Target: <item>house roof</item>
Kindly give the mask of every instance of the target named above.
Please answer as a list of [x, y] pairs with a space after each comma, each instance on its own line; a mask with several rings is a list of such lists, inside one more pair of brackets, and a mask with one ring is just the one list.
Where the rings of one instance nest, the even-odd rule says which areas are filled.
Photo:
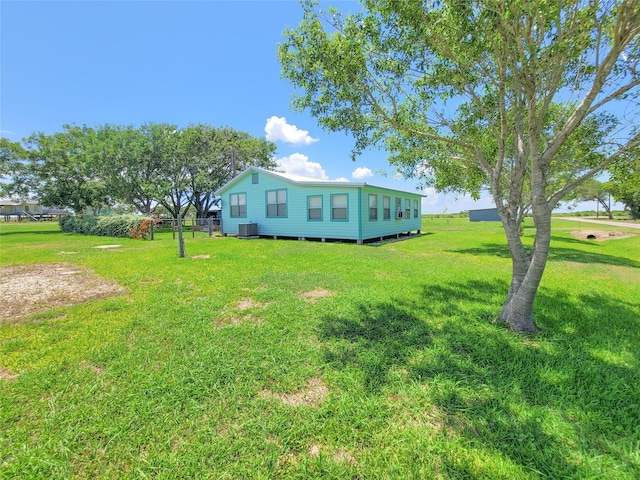
[[7, 198], [0, 198], [0, 205], [3, 206], [9, 206], [32, 205], [37, 205], [39, 202], [36, 200], [32, 200], [28, 199], [24, 200]]
[[406, 194], [420, 196], [426, 196], [417, 192], [409, 192], [392, 188], [379, 186], [363, 182], [335, 181], [315, 179], [307, 177], [268, 170], [255, 166], [251, 166], [239, 174], [216, 191], [215, 194], [219, 196], [222, 191], [226, 190], [250, 172], [256, 172], [272, 176], [293, 184], [309, 186], [337, 186], [349, 188], [368, 187]]
[[470, 209], [469, 212], [474, 212], [491, 211], [496, 211], [497, 213], [497, 209], [496, 207], [492, 207], [490, 208], [474, 209]]

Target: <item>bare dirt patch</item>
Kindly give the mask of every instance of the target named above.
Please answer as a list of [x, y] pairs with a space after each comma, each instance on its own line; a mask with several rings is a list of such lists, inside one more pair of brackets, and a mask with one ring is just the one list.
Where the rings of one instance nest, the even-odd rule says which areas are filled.
[[357, 463], [355, 458], [348, 450], [344, 449], [338, 449], [332, 452], [332, 456], [336, 462], [341, 463], [345, 462], [350, 465], [354, 465]]
[[410, 398], [405, 395], [391, 395], [386, 399], [386, 403], [395, 410], [395, 423], [401, 431], [410, 428], [429, 429], [435, 432], [440, 432], [446, 429], [446, 413], [442, 411], [435, 405], [424, 403], [421, 408], [416, 410], [414, 407], [414, 403]]
[[[307, 451], [306, 455], [311, 458], [316, 458], [320, 457], [321, 453], [327, 457], [333, 458], [334, 461], [338, 463], [347, 463], [350, 465], [356, 465], [357, 463], [355, 457], [345, 449], [340, 449], [330, 450], [325, 446], [317, 444], [312, 444]], [[280, 456], [276, 462], [276, 467], [294, 467], [304, 460], [305, 455], [304, 452], [298, 451], [293, 451]]]
[[330, 297], [334, 295], [333, 292], [323, 289], [316, 289], [311, 291], [300, 293], [299, 297], [306, 301], [310, 303], [316, 303], [319, 299], [324, 298]]
[[576, 238], [584, 240], [589, 240], [604, 241], [614, 239], [619, 239], [626, 238], [634, 236], [633, 234], [621, 232], [612, 231], [590, 230], [571, 231], [572, 235]]
[[248, 314], [238, 316], [232, 316], [225, 319], [222, 322], [218, 321], [215, 322], [220, 329], [228, 325], [240, 325], [253, 324], [259, 326], [263, 324], [263, 317], [256, 315]]
[[289, 394], [281, 394], [273, 392], [269, 390], [262, 390], [258, 395], [264, 398], [275, 398], [280, 400], [286, 405], [294, 407], [303, 406], [309, 406], [315, 408], [319, 408], [325, 400], [329, 392], [329, 390], [324, 384], [321, 378], [314, 377], [307, 382], [305, 388]]
[[267, 303], [259, 302], [250, 297], [246, 297], [229, 306], [227, 312], [223, 313], [221, 317], [214, 318], [213, 320], [217, 327], [222, 328], [228, 325], [237, 325], [251, 323], [251, 324], [260, 325], [263, 323], [263, 317], [255, 312], [258, 309], [266, 308], [269, 304]]
[[118, 248], [122, 246], [118, 244], [111, 244], [109, 245], [104, 245], [96, 246], [93, 248], [100, 249], [107, 249]]
[[83, 361], [80, 365], [92, 371], [97, 377], [101, 376], [104, 372], [104, 368], [101, 366], [87, 361]]
[[55, 307], [69, 306], [97, 299], [124, 294], [126, 290], [115, 282], [98, 276], [86, 269], [66, 263], [46, 263], [42, 264], [31, 264], [0, 268], [0, 288], [6, 293], [0, 306], [0, 322], [5, 323], [13, 323], [25, 316], [45, 311]]
[[246, 298], [242, 300], [240, 300], [237, 304], [236, 309], [243, 311], [246, 310], [254, 308], [263, 308], [267, 306], [267, 304], [260, 302], [255, 301], [253, 298], [249, 297]]
[[313, 458], [318, 458], [321, 452], [328, 456], [332, 457], [336, 462], [341, 463], [345, 462], [351, 465], [357, 464], [356, 463], [355, 457], [345, 449], [337, 449], [332, 451], [321, 445], [312, 444], [308, 451], [308, 455]]
[[259, 313], [259, 309], [265, 308], [270, 304], [256, 301], [251, 297], [247, 297], [227, 306], [226, 312], [223, 312], [221, 316], [213, 318], [213, 322], [217, 328], [223, 328], [229, 325], [236, 325], [247, 324], [262, 325], [263, 321], [263, 317]]
[[0, 379], [3, 379], [12, 380], [18, 377], [18, 374], [16, 374], [5, 368], [1, 367], [0, 368]]
[[197, 255], [190, 257], [193, 259], [209, 259], [211, 255], [205, 254], [201, 255]]

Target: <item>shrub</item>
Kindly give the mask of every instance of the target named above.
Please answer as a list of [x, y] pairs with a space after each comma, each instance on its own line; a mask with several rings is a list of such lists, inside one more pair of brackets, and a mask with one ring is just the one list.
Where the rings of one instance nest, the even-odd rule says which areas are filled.
[[90, 234], [97, 223], [98, 217], [87, 215], [67, 215], [61, 216], [59, 221], [62, 231], [69, 233], [78, 233], [87, 235]]
[[139, 239], [148, 238], [153, 220], [147, 217], [143, 217], [129, 214], [123, 215], [111, 215], [103, 216], [79, 215], [60, 217], [60, 224], [61, 228], [64, 232], [90, 235], [120, 237], [129, 237]]
[[138, 224], [133, 226], [130, 230], [130, 236], [135, 239], [146, 239], [150, 237], [153, 226], [156, 222], [152, 219], [148, 218], [144, 218]]

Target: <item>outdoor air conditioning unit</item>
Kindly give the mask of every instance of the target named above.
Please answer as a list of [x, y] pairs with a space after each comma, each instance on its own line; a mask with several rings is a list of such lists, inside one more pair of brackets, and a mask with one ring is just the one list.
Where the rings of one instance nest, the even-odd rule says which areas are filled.
[[258, 236], [258, 223], [250, 223], [246, 224], [238, 224], [238, 237], [253, 237]]

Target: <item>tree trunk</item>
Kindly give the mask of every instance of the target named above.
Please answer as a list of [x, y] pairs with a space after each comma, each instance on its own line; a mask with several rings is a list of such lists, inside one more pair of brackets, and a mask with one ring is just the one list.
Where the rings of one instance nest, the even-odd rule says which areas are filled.
[[[543, 273], [547, 255], [535, 251], [530, 262], [513, 261], [513, 275], [509, 291], [505, 302], [498, 318], [506, 323], [513, 332], [535, 332], [539, 330], [534, 321], [533, 314], [533, 305], [537, 290]], [[526, 273], [523, 276], [521, 272], [526, 269]]]
[[518, 234], [518, 227], [514, 224], [503, 222], [512, 258], [512, 278], [507, 298], [497, 319], [505, 322], [512, 331], [522, 333], [539, 331], [533, 316], [533, 304], [547, 261], [551, 235], [550, 225], [551, 221], [550, 216], [543, 212], [533, 216], [536, 221], [536, 235], [531, 255], [527, 254]]
[[607, 214], [608, 218], [608, 219], [612, 220], [613, 218], [612, 211], [611, 213], [610, 205], [607, 204], [606, 200], [598, 198], [598, 202], [602, 205]]
[[196, 218], [206, 218], [211, 208], [215, 203], [213, 193], [198, 192], [194, 192], [192, 204], [196, 210]]

